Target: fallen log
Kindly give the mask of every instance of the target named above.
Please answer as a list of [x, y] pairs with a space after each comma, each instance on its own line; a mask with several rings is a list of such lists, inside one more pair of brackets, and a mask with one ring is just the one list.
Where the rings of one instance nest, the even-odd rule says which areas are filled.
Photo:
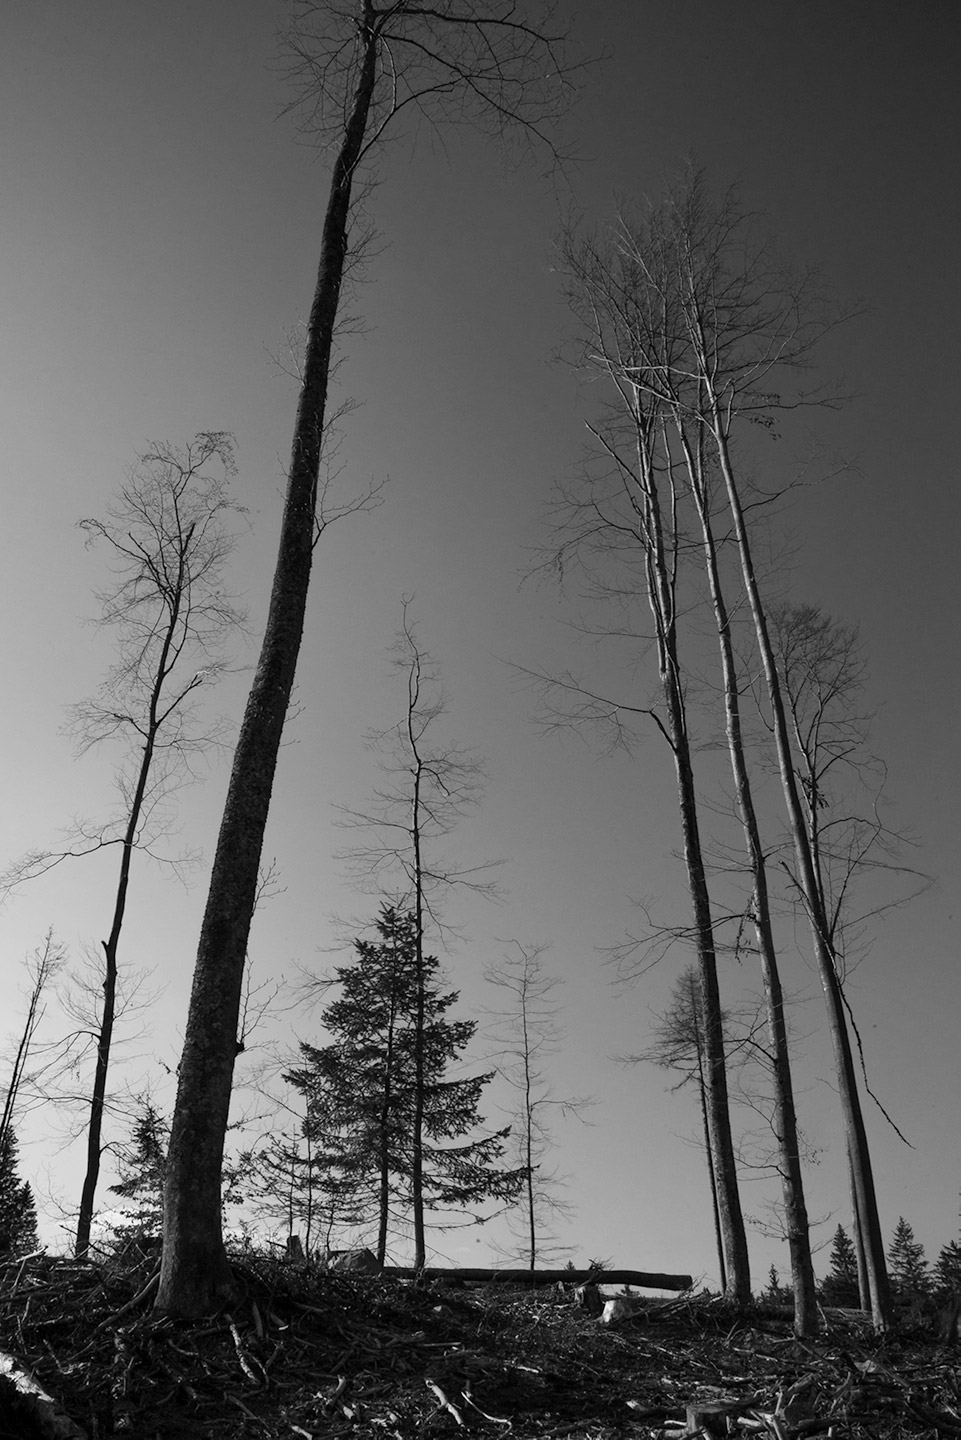
[[666, 1274], [623, 1269], [611, 1270], [582, 1270], [560, 1269], [547, 1270], [428, 1267], [420, 1270], [407, 1267], [384, 1267], [383, 1274], [401, 1279], [460, 1280], [468, 1282], [514, 1285], [545, 1286], [560, 1283], [579, 1285], [591, 1283], [602, 1285], [624, 1285], [647, 1289], [682, 1291], [692, 1288], [693, 1280], [689, 1275]]
[[[86, 1432], [76, 1425], [57, 1400], [50, 1396], [29, 1372], [25, 1370], [15, 1358], [5, 1352], [0, 1352], [0, 1392], [6, 1417], [32, 1422], [33, 1432], [45, 1440], [86, 1440]], [[4, 1433], [17, 1434], [17, 1430], [4, 1428]], [[20, 1427], [20, 1433], [28, 1433], [25, 1424]]]

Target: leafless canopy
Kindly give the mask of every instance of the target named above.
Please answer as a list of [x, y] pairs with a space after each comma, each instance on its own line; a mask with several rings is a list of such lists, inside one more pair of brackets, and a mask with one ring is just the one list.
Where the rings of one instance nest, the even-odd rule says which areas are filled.
[[[81, 751], [124, 731], [133, 732], [134, 743], [140, 745], [151, 722], [169, 727], [159, 747], [183, 746], [187, 735], [180, 724], [169, 734], [172, 718], [189, 694], [224, 671], [223, 645], [243, 617], [224, 587], [224, 569], [234, 543], [225, 521], [242, 509], [230, 498], [226, 482], [235, 471], [231, 436], [205, 431], [184, 447], [155, 443], [130, 473], [104, 517], [79, 521], [89, 543], [105, 545], [115, 580], [96, 594], [102, 608], [99, 623], [115, 632], [118, 659], [95, 697], [76, 706], [72, 726]], [[178, 682], [173, 671], [183, 671], [192, 657], [197, 668]], [[159, 679], [166, 691], [155, 697]]]
[[402, 624], [389, 650], [391, 666], [407, 690], [403, 718], [384, 730], [371, 730], [365, 738], [370, 749], [380, 755], [383, 782], [376, 787], [366, 808], [339, 806], [339, 824], [345, 829], [365, 832], [363, 840], [344, 849], [336, 857], [347, 864], [353, 879], [367, 892], [390, 896], [392, 903], [403, 909], [419, 894], [425, 913], [442, 934], [450, 928], [442, 919], [443, 899], [455, 888], [495, 898], [497, 893], [490, 860], [469, 866], [444, 854], [438, 846], [481, 801], [484, 781], [483, 761], [473, 752], [435, 734], [449, 707], [437, 662], [422, 645], [410, 615], [411, 598], [404, 597]]
[[554, 4], [516, 4], [501, 0], [441, 0], [433, 6], [402, 0], [377, 5], [370, 0], [300, 0], [285, 39], [289, 73], [298, 93], [293, 107], [302, 112], [304, 127], [324, 144], [339, 144], [369, 36], [377, 36], [379, 61], [366, 140], [358, 160], [362, 160], [398, 117], [409, 116], [434, 128], [442, 121], [500, 133], [511, 131], [559, 159], [553, 124], [570, 108], [574, 80], [580, 67], [566, 59], [566, 34], [554, 23]]

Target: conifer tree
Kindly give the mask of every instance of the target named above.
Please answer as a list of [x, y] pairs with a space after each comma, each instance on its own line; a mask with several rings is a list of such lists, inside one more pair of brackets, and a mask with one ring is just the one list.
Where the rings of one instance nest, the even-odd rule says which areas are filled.
[[315, 1163], [358, 1199], [365, 1197], [368, 1215], [377, 1220], [376, 1256], [383, 1264], [392, 1220], [412, 1206], [414, 1116], [422, 1115], [424, 1142], [422, 1181], [426, 1209], [466, 1211], [490, 1199], [512, 1200], [523, 1182], [523, 1170], [498, 1168], [508, 1130], [480, 1135], [479, 1099], [493, 1072], [465, 1078], [451, 1078], [450, 1069], [468, 1045], [476, 1029], [475, 1022], [446, 1018], [459, 997], [456, 992], [441, 993], [437, 958], [418, 955], [416, 915], [384, 906], [376, 923], [379, 941], [356, 941], [354, 962], [333, 972], [341, 996], [322, 1013], [323, 1025], [336, 1039], [326, 1047], [300, 1046], [304, 1064], [285, 1078], [305, 1095]]
[[933, 1268], [933, 1280], [936, 1293], [941, 1296], [961, 1294], [961, 1242], [951, 1241], [943, 1246]]
[[830, 1270], [821, 1285], [820, 1296], [823, 1303], [838, 1306], [856, 1308], [860, 1303], [857, 1259], [854, 1244], [843, 1226], [839, 1224], [834, 1235], [830, 1259]]
[[899, 1217], [888, 1253], [888, 1262], [891, 1279], [896, 1292], [902, 1295], [923, 1296], [931, 1293], [933, 1286], [931, 1274], [925, 1257], [923, 1244], [915, 1240], [913, 1228], [903, 1217]]
[[18, 1146], [14, 1131], [8, 1127], [0, 1137], [0, 1258], [26, 1254], [38, 1247], [36, 1208], [30, 1184], [20, 1180], [18, 1164]]
[[767, 1287], [763, 1293], [763, 1298], [775, 1304], [781, 1304], [786, 1303], [792, 1299], [792, 1291], [781, 1286], [779, 1275], [776, 1266], [772, 1263], [769, 1270]]
[[421, 645], [409, 613], [411, 597], [403, 597], [403, 623], [391, 648], [392, 663], [404, 683], [407, 700], [402, 720], [385, 731], [369, 733], [369, 743], [381, 751], [387, 783], [375, 790], [372, 802], [364, 810], [341, 809], [345, 826], [371, 832], [370, 838], [342, 853], [363, 885], [391, 898], [393, 906], [409, 911], [414, 923], [414, 1107], [410, 1131], [410, 1185], [415, 1267], [423, 1267], [426, 1258], [425, 1215], [427, 1205], [424, 1175], [428, 1137], [423, 1103], [427, 1088], [425, 1027], [428, 1019], [425, 996], [430, 974], [426, 954], [428, 929], [443, 933], [443, 900], [456, 888], [487, 896], [496, 892], [487, 864], [465, 866], [438, 853], [438, 845], [479, 799], [483, 769], [475, 754], [436, 737], [435, 726], [447, 711], [447, 701], [436, 662]]
[[110, 1187], [111, 1192], [133, 1202], [127, 1224], [118, 1229], [117, 1235], [159, 1236], [162, 1228], [163, 1208], [163, 1195], [169, 1127], [149, 1099], [142, 1099], [129, 1144], [118, 1156], [120, 1180]]

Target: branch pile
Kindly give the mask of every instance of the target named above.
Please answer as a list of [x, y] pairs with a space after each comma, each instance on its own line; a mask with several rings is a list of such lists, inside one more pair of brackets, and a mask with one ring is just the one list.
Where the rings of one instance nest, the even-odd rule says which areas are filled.
[[[154, 1285], [149, 1267], [98, 1266], [43, 1257], [0, 1267], [0, 1349], [57, 1404], [62, 1436], [90, 1440], [127, 1435], [142, 1440], [264, 1440], [264, 1436], [413, 1440], [413, 1436], [510, 1435], [512, 1440], [664, 1440], [684, 1434], [787, 1437], [831, 1435], [849, 1440], [961, 1439], [961, 1392], [957, 1352], [921, 1334], [875, 1337], [859, 1318], [830, 1315], [827, 1333], [817, 1343], [795, 1339], [788, 1318], [760, 1310], [738, 1317], [726, 1303], [706, 1296], [642, 1301], [622, 1321], [600, 1325], [566, 1291], [495, 1286], [464, 1291], [435, 1280], [406, 1282], [389, 1275], [352, 1277], [245, 1255], [234, 1262], [240, 1297], [231, 1309], [200, 1323], [159, 1318], [151, 1310]], [[54, 1429], [30, 1429], [8, 1411], [0, 1389], [0, 1437], [58, 1434]]]

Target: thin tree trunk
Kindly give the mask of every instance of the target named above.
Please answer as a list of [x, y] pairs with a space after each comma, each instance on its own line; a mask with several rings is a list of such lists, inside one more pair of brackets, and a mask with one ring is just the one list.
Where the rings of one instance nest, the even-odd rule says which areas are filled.
[[223, 1240], [221, 1214], [221, 1171], [237, 1044], [237, 1028], [245, 960], [273, 780], [301, 642], [310, 575], [331, 352], [343, 276], [354, 169], [362, 150], [376, 74], [377, 33], [369, 22], [360, 31], [363, 54], [341, 149], [335, 162], [323, 232], [318, 274], [308, 326], [303, 379], [297, 412], [279, 550], [264, 639], [236, 749], [214, 861], [195, 968], [167, 1165], [162, 1268], [156, 1303], [159, 1310], [184, 1315], [202, 1314], [233, 1288]]
[[38, 959], [34, 986], [31, 992], [27, 1015], [12, 1068], [0, 1123], [0, 1146], [12, 1124], [13, 1116], [34, 1033], [42, 1015], [37, 1014], [43, 989], [58, 962], [60, 947], [54, 946], [52, 929], [47, 932], [42, 955]]
[[848, 1146], [848, 1173], [851, 1203], [852, 1229], [852, 1239], [854, 1247], [857, 1270], [859, 1301], [862, 1310], [870, 1314], [871, 1307], [871, 1296], [867, 1263], [858, 1207], [858, 1198], [854, 1175], [854, 1161]]
[[827, 1006], [859, 1220], [861, 1224], [870, 1293], [872, 1320], [877, 1328], [885, 1328], [890, 1316], [890, 1292], [868, 1143], [859, 1096], [855, 1068], [828, 921], [816, 875], [803, 807], [798, 791], [779, 676], [755, 574], [749, 535], [731, 459], [720, 402], [709, 388], [710, 422], [734, 524], [743, 578], [750, 605], [771, 708], [778, 762], [803, 898], [808, 914], [821, 983]]
[[725, 1293], [738, 1305], [747, 1305], [751, 1298], [749, 1258], [738, 1187], [736, 1163], [731, 1127], [712, 912], [699, 830], [696, 793], [681, 673], [677, 653], [676, 612], [672, 570], [665, 550], [664, 527], [652, 457], [648, 448], [652, 435], [643, 433], [643, 421], [638, 432], [638, 468], [642, 490], [641, 523], [648, 578], [648, 593], [656, 629], [660, 677], [668, 716], [668, 732], [675, 764], [684, 852], [692, 906], [701, 992], [705, 1066], [705, 1089], [711, 1149], [715, 1166], [721, 1227], [727, 1264]]
[[683, 845], [694, 917], [705, 1034], [705, 1093], [711, 1149], [714, 1160], [722, 1235], [727, 1262], [726, 1296], [741, 1306], [751, 1302], [749, 1263], [745, 1230], [738, 1189], [736, 1163], [730, 1123], [728, 1092], [712, 919], [697, 818], [693, 774], [687, 749], [687, 739], [678, 717], [680, 695], [668, 694], [672, 739], [682, 742], [675, 751], [675, 766], [680, 802]]
[[533, 1144], [533, 1113], [530, 1038], [528, 1022], [527, 994], [526, 987], [521, 998], [524, 1077], [524, 1156], [526, 1172], [525, 1184], [527, 1208], [529, 1267], [532, 1272], [536, 1267], [537, 1247]]
[[381, 1268], [386, 1262], [387, 1244], [389, 1224], [389, 1156], [386, 1133], [382, 1138], [379, 1165], [378, 1233], [376, 1257]]
[[77, 1257], [85, 1257], [89, 1248], [91, 1227], [102, 1152], [102, 1130], [108, 1070], [115, 1019], [118, 966], [118, 947], [125, 909], [132, 855], [153, 749], [152, 743], [148, 742], [140, 769], [137, 790], [124, 836], [120, 874], [110, 935], [103, 943], [104, 959], [103, 1003], [98, 1037], [96, 1061], [87, 1134], [87, 1160], [79, 1211], [75, 1250]]
[[161, 698], [180, 617], [184, 593], [186, 560], [194, 530], [192, 526], [184, 538], [179, 557], [179, 569], [151, 695], [144, 746], [121, 848], [121, 861], [111, 927], [107, 940], [103, 941], [104, 961], [103, 1005], [98, 1035], [97, 1052], [87, 1135], [87, 1161], [80, 1202], [75, 1249], [76, 1256], [83, 1257], [88, 1253], [95, 1199], [102, 1154], [102, 1132], [108, 1072], [116, 1014], [119, 944], [125, 914], [132, 859], [140, 824], [158, 733], [169, 710], [162, 715], [160, 711]]
[[380, 1117], [379, 1152], [379, 1178], [378, 1235], [376, 1256], [381, 1267], [385, 1264], [386, 1259], [389, 1219], [390, 1177], [390, 1141], [389, 1130], [393, 1100], [393, 1079], [395, 1059], [395, 1032], [399, 999], [402, 992], [402, 977], [398, 974], [401, 963], [399, 948], [395, 943], [392, 976], [391, 1009], [388, 1024], [387, 1046], [385, 1055], [384, 1088]]
[[314, 1193], [312, 1148], [309, 1130], [305, 1130], [305, 1140], [307, 1167], [307, 1198], [305, 1222], [305, 1253], [308, 1258], [312, 1255], [313, 1239], [313, 1203]]
[[754, 925], [762, 972], [772, 1052], [775, 1111], [774, 1119], [795, 1305], [794, 1330], [799, 1337], [816, 1335], [819, 1322], [808, 1219], [804, 1192], [783, 997], [771, 917], [766, 866], [743, 741], [737, 674], [728, 610], [722, 586], [704, 476], [700, 431], [694, 448], [680, 423], [678, 428], [692, 494], [701, 526], [704, 554], [721, 655], [727, 736], [737, 803], [744, 832], [754, 890]]
[[415, 761], [411, 827], [413, 853], [416, 975], [416, 1003], [414, 1049], [414, 1107], [412, 1121], [411, 1189], [414, 1235], [414, 1269], [422, 1269], [426, 1263], [426, 1250], [423, 1183], [425, 1097], [425, 1037], [426, 1013], [424, 947], [424, 901], [421, 841], [420, 790], [422, 768], [412, 733], [411, 741]]
[[704, 1135], [704, 1141], [710, 1185], [716, 1244], [718, 1256], [720, 1285], [723, 1293], [727, 1288], [727, 1276], [720, 1213], [717, 1181], [710, 1139], [710, 1132], [706, 1098], [700, 1025], [698, 1021], [696, 1041], [696, 1051], [698, 1070], [698, 1085]]

